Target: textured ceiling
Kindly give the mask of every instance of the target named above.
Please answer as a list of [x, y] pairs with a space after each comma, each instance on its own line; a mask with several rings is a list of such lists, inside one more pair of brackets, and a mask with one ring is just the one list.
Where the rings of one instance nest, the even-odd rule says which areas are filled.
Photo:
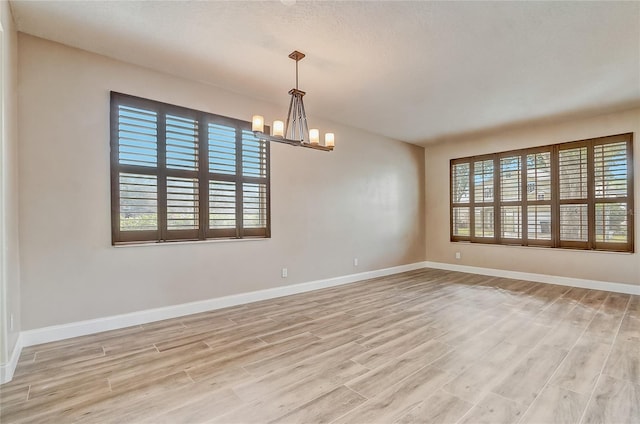
[[640, 2], [304, 2], [291, 0], [270, 2], [49, 1], [10, 1], [20, 31], [132, 63], [222, 87], [287, 107], [289, 89], [294, 85], [294, 67], [287, 55], [296, 48], [308, 54], [300, 64], [300, 88], [308, 93], [305, 99], [310, 120], [316, 115], [412, 143], [420, 144], [527, 122], [593, 114], [640, 105]]

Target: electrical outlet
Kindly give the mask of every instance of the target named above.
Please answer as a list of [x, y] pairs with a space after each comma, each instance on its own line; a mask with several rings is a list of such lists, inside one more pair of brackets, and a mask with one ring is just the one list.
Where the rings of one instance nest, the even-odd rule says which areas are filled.
[[461, 259], [461, 252], [456, 252], [455, 254], [455, 258], [457, 259]]
[[356, 268], [358, 265], [358, 258], [354, 258], [353, 260], [353, 264]]
[[14, 330], [14, 317], [13, 313], [10, 314], [9, 325], [9, 330], [12, 331]]
[[288, 269], [286, 268], [282, 268], [282, 270], [281, 274], [282, 278], [287, 278], [288, 276]]

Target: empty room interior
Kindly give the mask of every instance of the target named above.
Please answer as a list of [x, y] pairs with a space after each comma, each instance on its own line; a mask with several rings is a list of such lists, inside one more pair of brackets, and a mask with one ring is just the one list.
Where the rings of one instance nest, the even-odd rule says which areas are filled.
[[577, 423], [640, 423], [640, 275], [638, 203], [640, 187], [640, 2], [222, 1], [46, 1], [0, 0], [0, 423], [14, 423]]

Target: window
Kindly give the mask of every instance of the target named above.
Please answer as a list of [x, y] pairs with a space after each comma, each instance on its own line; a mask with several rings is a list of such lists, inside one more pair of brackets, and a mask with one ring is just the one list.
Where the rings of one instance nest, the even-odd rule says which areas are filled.
[[113, 92], [111, 96], [111, 175], [112, 197], [112, 244], [135, 242], [159, 242], [177, 240], [198, 240], [223, 238], [270, 237], [269, 198], [269, 151], [268, 144], [255, 138], [247, 122]]
[[502, 153], [451, 160], [451, 240], [489, 243], [633, 252], [633, 186], [632, 133]]

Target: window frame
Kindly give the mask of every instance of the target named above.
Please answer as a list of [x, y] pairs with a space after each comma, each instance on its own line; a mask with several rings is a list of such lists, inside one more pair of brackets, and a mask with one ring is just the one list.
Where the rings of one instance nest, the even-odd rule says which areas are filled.
[[[264, 140], [264, 177], [247, 176], [243, 174], [243, 131], [252, 131], [250, 122], [117, 92], [110, 91], [110, 160], [112, 245], [155, 243], [179, 241], [200, 241], [219, 239], [271, 238], [270, 162], [270, 144]], [[119, 163], [119, 109], [120, 105], [155, 111], [157, 115], [157, 161], [155, 167]], [[157, 180], [157, 230], [136, 230], [124, 231], [120, 229], [120, 173], [155, 176]], [[195, 120], [197, 124], [197, 170], [178, 169], [167, 167], [166, 130], [166, 115], [172, 115]], [[198, 198], [197, 202], [198, 224], [197, 229], [169, 229], [167, 222], [168, 207], [166, 186], [168, 177], [191, 178], [198, 182]], [[209, 134], [207, 128], [210, 123], [233, 127], [235, 131], [235, 174], [227, 174], [212, 172], [209, 167]], [[211, 181], [235, 183], [235, 228], [210, 228], [209, 218], [209, 185]], [[248, 183], [265, 184], [265, 228], [245, 228], [243, 221], [243, 186]]]
[[[621, 252], [634, 253], [635, 224], [633, 150], [633, 132], [608, 136], [495, 153], [458, 158], [450, 160], [449, 188], [450, 192], [450, 242], [458, 242], [510, 245]], [[595, 180], [596, 176], [594, 159], [596, 146], [626, 142], [626, 196], [597, 197]], [[560, 199], [560, 152], [580, 147], [587, 147], [587, 198]], [[596, 235], [596, 205], [609, 203], [627, 203], [627, 242], [614, 242], [598, 241]], [[527, 155], [549, 152], [550, 158], [549, 170], [550, 176], [550, 199], [528, 200], [527, 187], [529, 182]], [[560, 209], [563, 204], [580, 204], [587, 205], [587, 241], [573, 241], [561, 239], [560, 228]], [[521, 192], [519, 201], [502, 201], [501, 185], [501, 159], [507, 157], [520, 157], [520, 163]], [[475, 202], [475, 190], [474, 167], [477, 162], [493, 160], [493, 202]], [[550, 239], [529, 238], [528, 212], [529, 208], [538, 205], [550, 205]], [[517, 239], [502, 237], [503, 231], [501, 220], [502, 206], [520, 206], [521, 216], [521, 237]], [[475, 211], [476, 207], [493, 207], [493, 237], [479, 237], [475, 235]], [[468, 202], [454, 202], [454, 166], [468, 163]], [[454, 230], [454, 208], [469, 208], [469, 235], [458, 235]]]

